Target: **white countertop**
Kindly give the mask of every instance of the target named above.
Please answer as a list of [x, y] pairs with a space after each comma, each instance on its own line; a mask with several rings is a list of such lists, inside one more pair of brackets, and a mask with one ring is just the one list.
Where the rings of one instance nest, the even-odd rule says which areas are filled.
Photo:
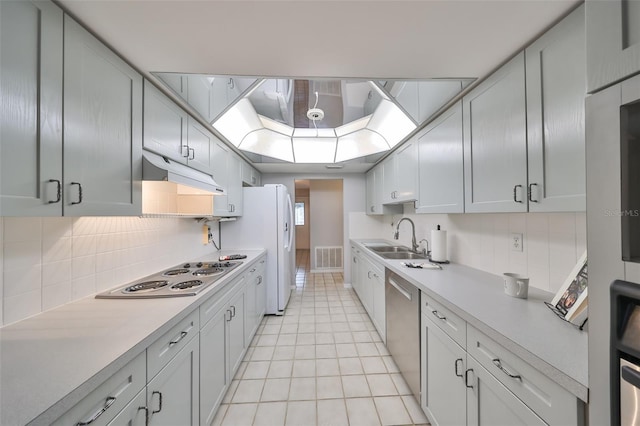
[[350, 241], [386, 267], [397, 273], [433, 298], [442, 303], [473, 326], [517, 355], [584, 402], [588, 397], [588, 333], [558, 318], [543, 302], [550, 302], [554, 294], [530, 287], [528, 299], [513, 298], [504, 294], [502, 277], [458, 264], [442, 264], [442, 270], [432, 270], [409, 268], [400, 264], [406, 261], [384, 259], [366, 248], [365, 244], [380, 242], [393, 243], [383, 240], [369, 240], [359, 239]]
[[[0, 329], [0, 425], [22, 425], [32, 421], [36, 424], [49, 424], [72, 407], [91, 391], [143, 351], [153, 342], [228, 283], [246, 270], [249, 265], [267, 251], [261, 250], [234, 250], [233, 253], [247, 254], [242, 265], [196, 296], [155, 299], [97, 299], [90, 297], [57, 308]], [[209, 261], [220, 255], [232, 254], [227, 249], [196, 260]]]

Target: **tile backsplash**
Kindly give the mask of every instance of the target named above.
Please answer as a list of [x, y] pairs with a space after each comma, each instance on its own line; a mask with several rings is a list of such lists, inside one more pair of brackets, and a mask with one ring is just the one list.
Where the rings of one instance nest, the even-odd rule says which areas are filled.
[[198, 258], [215, 251], [213, 245], [202, 245], [202, 225], [192, 219], [121, 217], [40, 218], [5, 217], [0, 219], [0, 293], [0, 326], [12, 323], [41, 312], [153, 273], [187, 260]]
[[[404, 216], [411, 218], [415, 222], [417, 241], [423, 238], [430, 239], [430, 231], [439, 225], [447, 231], [448, 257], [451, 261], [499, 275], [505, 272], [519, 273], [530, 277], [530, 285], [554, 293], [559, 289], [581, 255], [586, 249], [586, 213], [579, 213], [458, 214], [415, 214], [407, 204], [404, 215], [384, 216], [373, 219], [365, 217], [364, 213], [354, 213], [349, 222], [354, 224], [355, 235], [350, 238], [368, 238], [360, 231], [365, 230], [374, 238], [383, 238], [392, 241], [395, 225]], [[403, 222], [400, 226], [400, 244], [411, 246], [411, 227], [409, 223]], [[523, 251], [512, 251], [510, 245], [510, 237], [512, 233], [523, 234]]]

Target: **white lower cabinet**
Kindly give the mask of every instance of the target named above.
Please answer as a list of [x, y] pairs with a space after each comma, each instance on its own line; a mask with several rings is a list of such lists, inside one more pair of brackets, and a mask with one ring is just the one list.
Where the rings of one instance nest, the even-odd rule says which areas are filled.
[[260, 324], [266, 309], [265, 263], [265, 258], [259, 259], [259, 261], [252, 265], [246, 275], [245, 316], [245, 346], [248, 347]]
[[110, 422], [109, 421], [108, 426], [146, 426], [148, 422], [149, 410], [146, 404], [146, 387], [143, 391], [139, 392], [137, 396]]
[[584, 425], [584, 404], [574, 396], [522, 359], [473, 327], [441, 303], [422, 292], [421, 297], [422, 312], [421, 335], [421, 406], [432, 425], [545, 425]]
[[383, 342], [386, 342], [386, 321], [384, 269], [377, 266], [374, 261], [362, 254], [360, 250], [352, 246], [353, 259], [352, 274], [352, 286], [377, 330]]
[[423, 311], [422, 318], [422, 381], [423, 385], [421, 405], [434, 426], [441, 425], [464, 425], [466, 421], [466, 400], [467, 389], [465, 385], [466, 351], [444, 332]]
[[[245, 341], [245, 295], [251, 289], [246, 289], [246, 275], [231, 282], [226, 289], [221, 290], [222, 295], [213, 297], [200, 307], [200, 316], [203, 326], [200, 332], [200, 424], [207, 425], [211, 423], [229, 385], [242, 360], [246, 348]], [[249, 337], [253, 337], [253, 332]]]
[[172, 360], [147, 384], [147, 406], [149, 410], [149, 425], [163, 425], [170, 426], [181, 425], [186, 426], [199, 424], [199, 340], [195, 335]]

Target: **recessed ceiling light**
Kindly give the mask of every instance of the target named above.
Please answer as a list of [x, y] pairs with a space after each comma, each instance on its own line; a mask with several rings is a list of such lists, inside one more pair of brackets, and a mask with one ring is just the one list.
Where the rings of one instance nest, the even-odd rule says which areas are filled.
[[343, 167], [343, 165], [341, 164], [331, 164], [324, 166], [328, 169], [342, 169]]

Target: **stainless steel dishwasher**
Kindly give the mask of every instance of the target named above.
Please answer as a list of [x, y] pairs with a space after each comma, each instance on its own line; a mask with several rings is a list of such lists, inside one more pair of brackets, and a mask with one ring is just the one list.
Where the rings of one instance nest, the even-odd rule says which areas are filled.
[[420, 402], [420, 294], [419, 289], [388, 269], [385, 269], [385, 276], [386, 337], [387, 341], [387, 347], [400, 371], [416, 399]]

